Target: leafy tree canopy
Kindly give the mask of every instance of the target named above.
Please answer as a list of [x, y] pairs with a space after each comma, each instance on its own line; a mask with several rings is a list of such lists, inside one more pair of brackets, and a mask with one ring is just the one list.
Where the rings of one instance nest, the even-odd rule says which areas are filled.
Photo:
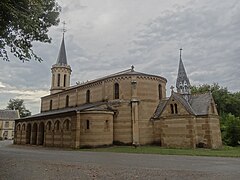
[[28, 110], [26, 108], [24, 104], [24, 100], [22, 99], [10, 99], [8, 105], [7, 104], [7, 109], [12, 110], [18, 110], [21, 118], [24, 117], [32, 115], [30, 114], [32, 113]]
[[32, 58], [39, 61], [43, 60], [35, 54], [32, 49], [32, 42], [37, 41], [46, 43], [46, 42], [50, 43], [52, 39], [47, 36], [49, 27], [59, 24], [59, 17], [60, 8], [57, 3], [53, 0], [1, 0], [0, 3], [0, 57], [4, 60], [9, 61], [8, 52], [9, 50], [15, 56], [19, 58], [22, 61], [28, 61]]

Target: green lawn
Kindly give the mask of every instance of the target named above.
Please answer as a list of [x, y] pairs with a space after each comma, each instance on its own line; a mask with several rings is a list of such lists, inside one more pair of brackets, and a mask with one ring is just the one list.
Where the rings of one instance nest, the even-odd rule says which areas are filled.
[[80, 151], [84, 151], [101, 152], [107, 152], [126, 153], [132, 153], [149, 154], [153, 154], [172, 155], [180, 155], [199, 156], [203, 156], [232, 157], [240, 157], [240, 147], [233, 147], [225, 146], [221, 149], [214, 150], [210, 149], [204, 149], [200, 148], [196, 149], [181, 149], [165, 148], [157, 146], [142, 146], [135, 148], [131, 146], [112, 146], [114, 147], [98, 148], [84, 149], [80, 149]]

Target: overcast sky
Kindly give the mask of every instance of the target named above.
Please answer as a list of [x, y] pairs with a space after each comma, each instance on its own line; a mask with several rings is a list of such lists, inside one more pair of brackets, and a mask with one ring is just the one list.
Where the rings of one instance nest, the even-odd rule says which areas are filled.
[[[65, 40], [68, 62], [72, 68], [71, 84], [74, 85], [78, 81], [85, 81], [127, 69], [134, 65], [136, 71], [163, 76], [168, 80], [167, 87], [168, 95], [170, 85], [175, 85], [176, 81], [179, 59], [179, 49], [183, 47], [183, 61], [189, 78], [192, 85], [219, 83], [220, 86], [226, 87], [233, 92], [240, 91], [240, 0], [234, 0], [131, 0], [67, 0], [57, 0], [62, 8], [62, 12], [60, 16], [61, 21], [65, 21], [67, 30], [65, 36]], [[26, 107], [35, 114], [39, 112], [40, 106], [40, 97], [49, 94], [51, 72], [50, 67], [56, 62], [62, 37], [62, 23], [57, 27], [51, 28], [49, 33], [52, 38], [52, 44], [47, 44], [35, 43], [34, 48], [37, 54], [45, 60], [41, 63], [35, 61], [23, 63], [11, 56], [11, 62], [0, 61], [0, 108], [5, 108], [10, 98], [20, 98], [25, 100]]]

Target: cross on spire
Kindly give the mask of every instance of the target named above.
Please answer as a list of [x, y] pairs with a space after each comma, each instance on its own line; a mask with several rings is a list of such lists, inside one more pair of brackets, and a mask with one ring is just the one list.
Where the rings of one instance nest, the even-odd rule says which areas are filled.
[[66, 22], [64, 21], [62, 22], [63, 26], [63, 30], [62, 28], [63, 34], [63, 36], [66, 31], [67, 31], [66, 28]]
[[182, 59], [181, 55], [182, 57], [182, 50], [184, 49], [180, 48], [180, 59]]

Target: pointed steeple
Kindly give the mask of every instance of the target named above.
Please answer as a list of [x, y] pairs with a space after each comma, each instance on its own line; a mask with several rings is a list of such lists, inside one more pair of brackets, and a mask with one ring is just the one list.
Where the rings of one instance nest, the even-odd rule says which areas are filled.
[[62, 41], [59, 53], [56, 64], [59, 65], [67, 65], [67, 59], [65, 47], [64, 38], [64, 33], [63, 36]]
[[182, 47], [180, 50], [180, 59], [179, 64], [178, 75], [176, 83], [177, 92], [184, 95], [189, 95], [191, 94], [190, 87], [190, 83], [185, 70], [182, 60]]
[[56, 64], [53, 65], [51, 69], [52, 71], [52, 80], [50, 92], [52, 94], [60, 92], [70, 87], [70, 76], [72, 71], [70, 65], [67, 64], [67, 59], [65, 47], [64, 38], [64, 31], [61, 45], [57, 60]]

